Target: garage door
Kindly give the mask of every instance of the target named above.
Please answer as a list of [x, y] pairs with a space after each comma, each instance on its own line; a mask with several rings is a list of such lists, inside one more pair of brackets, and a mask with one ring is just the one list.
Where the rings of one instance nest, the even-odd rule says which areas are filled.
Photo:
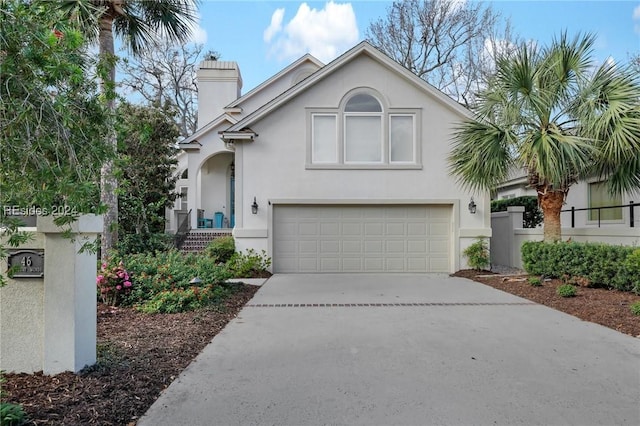
[[375, 206], [352, 205], [347, 206], [274, 206], [273, 247], [273, 270], [280, 273], [295, 272], [449, 272], [451, 240], [451, 206], [403, 205]]

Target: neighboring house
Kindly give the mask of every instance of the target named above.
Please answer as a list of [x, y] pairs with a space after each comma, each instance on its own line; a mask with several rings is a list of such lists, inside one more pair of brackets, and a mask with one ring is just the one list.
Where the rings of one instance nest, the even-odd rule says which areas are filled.
[[[326, 66], [307, 54], [247, 94], [240, 96], [242, 79], [236, 62], [203, 61], [198, 72], [200, 129], [180, 144], [186, 155], [180, 161], [185, 180], [179, 182], [187, 198], [183, 211], [191, 211], [191, 228], [213, 225], [200, 219], [224, 218], [213, 226], [231, 226], [238, 250], [264, 250], [273, 259], [273, 272], [453, 272], [467, 266], [462, 251], [479, 236], [491, 236], [489, 194], [474, 194], [461, 188], [449, 174], [447, 161], [453, 126], [470, 115], [466, 109], [364, 41]], [[472, 213], [468, 207], [472, 196], [478, 211]]]
[[[569, 210], [573, 207], [577, 210], [573, 214], [573, 227], [578, 228], [601, 227], [625, 227], [629, 228], [632, 220], [630, 207], [610, 208], [606, 209], [578, 210], [579, 209], [613, 206], [629, 205], [632, 201], [640, 202], [640, 194], [634, 194], [626, 193], [613, 197], [607, 190], [606, 182], [594, 178], [580, 181], [570, 187], [563, 210]], [[518, 169], [511, 172], [508, 179], [498, 187], [494, 199], [500, 199], [511, 198], [526, 195], [536, 195], [536, 189], [529, 187], [525, 170]], [[572, 227], [572, 215], [570, 211], [561, 213], [562, 227]], [[635, 211], [633, 219], [634, 227], [640, 227], [640, 207], [634, 207]]]

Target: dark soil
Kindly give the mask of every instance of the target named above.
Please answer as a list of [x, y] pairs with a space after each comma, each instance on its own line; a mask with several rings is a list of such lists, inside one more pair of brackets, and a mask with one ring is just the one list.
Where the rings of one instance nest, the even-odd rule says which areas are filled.
[[[254, 294], [258, 287], [239, 285], [238, 290], [222, 307], [188, 313], [147, 315], [128, 308], [114, 308], [102, 305], [98, 306], [98, 364], [78, 374], [65, 373], [54, 376], [45, 376], [41, 374], [7, 374], [4, 388], [8, 393], [7, 401], [22, 404], [29, 416], [29, 425], [134, 425], [137, 419], [149, 408], [159, 395], [238, 312]], [[562, 298], [556, 294], [556, 287], [561, 284], [560, 280], [545, 281], [541, 287], [530, 286], [526, 276], [508, 276], [465, 270], [455, 274], [562, 311], [586, 321], [590, 321], [636, 337], [640, 337], [640, 317], [632, 314], [629, 308], [632, 303], [640, 301], [640, 296], [613, 290], [579, 287], [576, 298]]]
[[556, 288], [563, 283], [560, 279], [554, 279], [542, 282], [542, 286], [532, 286], [528, 281], [528, 275], [516, 276], [508, 276], [493, 274], [486, 271], [462, 270], [453, 275], [471, 279], [503, 291], [519, 296], [577, 317], [585, 321], [593, 322], [636, 337], [640, 337], [640, 316], [633, 315], [630, 310], [631, 303], [640, 302], [640, 296], [632, 293], [600, 288], [593, 288], [577, 286], [577, 296], [565, 298], [556, 295]]
[[29, 417], [29, 425], [132, 425], [148, 409], [161, 393], [229, 321], [234, 318], [259, 287], [237, 284], [237, 291], [222, 305], [205, 310], [175, 314], [143, 314], [130, 308], [116, 308], [98, 304], [98, 363], [78, 374], [64, 373], [53, 376], [46, 376], [41, 373], [31, 374], [6, 374], [7, 383], [3, 386], [8, 395], [6, 401], [22, 404]]

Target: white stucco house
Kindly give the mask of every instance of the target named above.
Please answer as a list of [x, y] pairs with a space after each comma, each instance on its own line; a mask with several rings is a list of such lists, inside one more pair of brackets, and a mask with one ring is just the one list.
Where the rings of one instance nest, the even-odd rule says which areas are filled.
[[[326, 65], [307, 54], [249, 92], [241, 95], [242, 79], [237, 63], [225, 61], [203, 61], [197, 73], [199, 92], [198, 131], [180, 143], [183, 153], [179, 158], [179, 187], [183, 194], [172, 213], [189, 211], [192, 230], [231, 228], [238, 250], [265, 250], [272, 259], [273, 272], [453, 272], [467, 266], [462, 251], [479, 236], [491, 236], [489, 194], [475, 194], [461, 188], [448, 173], [447, 159], [453, 125], [470, 115], [466, 109], [364, 41]], [[468, 208], [472, 198], [476, 209]]]

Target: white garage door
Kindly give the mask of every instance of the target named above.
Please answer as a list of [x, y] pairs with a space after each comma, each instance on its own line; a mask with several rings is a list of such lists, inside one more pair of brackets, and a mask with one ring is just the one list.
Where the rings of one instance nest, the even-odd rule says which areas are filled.
[[273, 253], [273, 270], [280, 273], [295, 272], [449, 272], [451, 240], [451, 206], [406, 205], [380, 206], [274, 206]]

